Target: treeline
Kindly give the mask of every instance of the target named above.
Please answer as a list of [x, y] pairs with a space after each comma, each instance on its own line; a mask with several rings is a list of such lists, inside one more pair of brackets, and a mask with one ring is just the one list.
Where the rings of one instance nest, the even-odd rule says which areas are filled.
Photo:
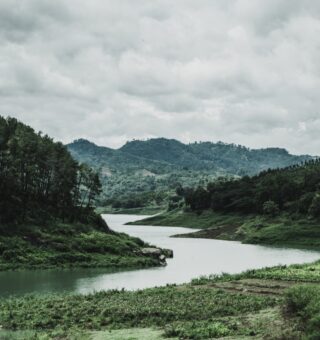
[[5, 118], [0, 116], [0, 225], [16, 223], [43, 221], [54, 218], [58, 218], [64, 221], [84, 220], [93, 212], [92, 206], [96, 197], [101, 192], [101, 186], [98, 175], [86, 165], [81, 165], [73, 159], [62, 143], [54, 141], [46, 135], [36, 132], [30, 127], [25, 125], [13, 118]]
[[221, 178], [209, 184], [205, 187], [198, 187], [194, 189], [182, 188], [178, 188], [177, 193], [180, 197], [184, 197], [186, 206], [193, 211], [201, 211], [207, 209], [211, 209], [218, 212], [235, 212], [247, 214], [252, 213], [261, 213], [275, 215], [280, 212], [287, 212], [301, 214], [316, 217], [320, 217], [320, 160], [316, 159], [304, 163], [300, 165], [296, 165], [281, 169], [270, 170], [264, 171], [257, 175], [252, 177], [245, 176], [240, 179], [227, 179]]
[[160, 207], [161, 206], [165, 206], [169, 197], [169, 193], [165, 191], [161, 192], [151, 191], [153, 192], [131, 193], [128, 195], [118, 196], [120, 197], [115, 197], [103, 200], [99, 202], [102, 206], [110, 206], [115, 209], [122, 209], [120, 208], [129, 209], [140, 208], [145, 207], [156, 206]]

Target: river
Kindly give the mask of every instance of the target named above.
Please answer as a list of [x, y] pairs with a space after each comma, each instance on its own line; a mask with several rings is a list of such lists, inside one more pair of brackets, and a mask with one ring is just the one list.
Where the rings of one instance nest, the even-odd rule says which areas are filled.
[[120, 289], [124, 288], [130, 290], [188, 282], [193, 278], [203, 275], [225, 273], [238, 273], [244, 270], [284, 264], [302, 263], [314, 261], [320, 258], [320, 252], [313, 251], [242, 244], [238, 242], [217, 240], [186, 238], [172, 238], [171, 235], [187, 233], [196, 229], [172, 227], [134, 226], [128, 226], [124, 223], [142, 218], [141, 216], [125, 215], [103, 215], [109, 226], [114, 230], [136, 236], [156, 246], [173, 249], [175, 258], [167, 260], [167, 266], [147, 269], [111, 272], [105, 269], [42, 270], [9, 272], [0, 272], [0, 296], [17, 295], [29, 293], [66, 292], [77, 293], [87, 293], [109, 289]]

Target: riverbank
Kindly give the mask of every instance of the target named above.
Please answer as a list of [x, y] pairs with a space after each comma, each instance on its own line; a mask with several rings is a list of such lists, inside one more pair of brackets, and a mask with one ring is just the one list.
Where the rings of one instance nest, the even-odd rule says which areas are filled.
[[69, 224], [58, 222], [44, 226], [26, 225], [20, 226], [15, 230], [0, 234], [0, 271], [8, 270], [33, 269], [72, 268], [141, 268], [157, 266], [165, 264], [165, 258], [171, 255], [168, 251], [154, 248], [150, 249], [150, 245], [137, 238], [131, 237], [125, 234], [113, 232], [105, 225], [105, 229], [98, 229], [96, 225], [88, 225], [77, 223]]
[[294, 247], [320, 250], [320, 234], [319, 221], [298, 216], [294, 218], [287, 214], [283, 214], [276, 217], [269, 217], [257, 215], [223, 214], [210, 211], [204, 211], [200, 214], [178, 210], [170, 211], [145, 219], [128, 224], [139, 225], [170, 226], [175, 226], [203, 229], [193, 233], [180, 235], [176, 235], [176, 237], [202, 238], [228, 240], [236, 240], [244, 243]]
[[165, 207], [161, 207], [157, 206], [156, 207], [150, 206], [138, 208], [113, 208], [109, 206], [105, 207], [98, 207], [95, 209], [96, 213], [101, 214], [113, 214], [134, 215], [153, 215], [164, 212], [166, 209]]
[[276, 267], [258, 270], [251, 270], [241, 274], [216, 276], [195, 279], [189, 284], [148, 289], [133, 292], [123, 291], [108, 291], [87, 295], [52, 294], [45, 296], [37, 295], [14, 298], [0, 299], [0, 334], [6, 334], [9, 339], [16, 339], [18, 334], [27, 334], [44, 339], [60, 338], [93, 339], [144, 339], [182, 338], [199, 339], [219, 338], [238, 339], [242, 338], [295, 339], [307, 338], [316, 339], [319, 333], [320, 288], [314, 284], [320, 284], [320, 261], [312, 264]]

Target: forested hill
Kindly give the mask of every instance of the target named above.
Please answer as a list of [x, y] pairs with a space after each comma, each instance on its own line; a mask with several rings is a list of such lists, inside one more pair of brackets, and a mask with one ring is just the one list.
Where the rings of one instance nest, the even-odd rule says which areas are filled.
[[93, 143], [83, 139], [77, 140], [66, 146], [74, 158], [89, 165], [99, 171], [103, 189], [100, 204], [104, 206], [111, 206], [115, 208], [139, 208], [149, 206], [161, 209], [171, 203], [169, 198], [175, 196], [175, 189], [180, 186], [191, 187], [203, 186], [221, 176], [236, 177], [247, 175], [253, 175], [270, 168], [280, 168], [296, 164], [313, 158], [307, 155], [297, 156], [289, 154], [286, 150], [278, 148], [259, 149], [253, 150], [245, 147], [232, 144], [204, 142], [188, 144], [184, 144], [176, 140], [161, 138], [144, 141], [136, 140], [127, 143], [119, 149], [114, 149], [98, 146]]
[[101, 185], [98, 174], [85, 165], [81, 165], [73, 159], [64, 145], [59, 142], [55, 142], [50, 138], [34, 131], [31, 127], [27, 126], [13, 118], [4, 118], [0, 116], [0, 224], [42, 223], [54, 219], [60, 219], [64, 221], [71, 221], [85, 219], [93, 212], [92, 208], [95, 198], [101, 191]]
[[136, 238], [132, 238], [125, 234], [118, 234], [109, 229], [103, 218], [94, 212], [95, 198], [100, 194], [101, 186], [98, 174], [89, 167], [74, 160], [64, 145], [59, 142], [55, 142], [49, 137], [36, 132], [30, 127], [12, 118], [4, 118], [0, 116], [0, 271], [10, 269], [27, 268], [78, 267], [137, 267], [163, 264], [163, 259], [144, 253], [142, 248], [148, 246], [143, 241]]
[[304, 161], [312, 159], [312, 157], [307, 155], [297, 156], [289, 154], [285, 149], [278, 148], [256, 149], [250, 149], [243, 146], [232, 144], [204, 142], [185, 144], [173, 139], [158, 138], [144, 141], [136, 140], [128, 142], [122, 147], [116, 150], [98, 146], [86, 140], [81, 139], [73, 142], [67, 146], [75, 158], [81, 161], [85, 161], [92, 166], [104, 166], [110, 169], [124, 169], [133, 168], [164, 173], [168, 171], [177, 170], [206, 170], [217, 171], [234, 175], [253, 175], [270, 168], [280, 168], [300, 163]]
[[249, 214], [263, 214], [275, 216], [281, 212], [288, 212], [290, 216], [301, 215], [318, 218], [320, 215], [320, 159], [312, 160], [301, 165], [292, 166], [282, 169], [269, 170], [262, 172], [258, 175], [251, 177], [246, 176], [240, 179], [230, 180], [220, 180], [210, 183], [205, 187], [200, 187], [193, 189], [188, 188], [180, 190], [180, 194], [185, 198], [186, 205], [194, 211], [200, 211], [210, 209], [217, 212], [225, 212]]

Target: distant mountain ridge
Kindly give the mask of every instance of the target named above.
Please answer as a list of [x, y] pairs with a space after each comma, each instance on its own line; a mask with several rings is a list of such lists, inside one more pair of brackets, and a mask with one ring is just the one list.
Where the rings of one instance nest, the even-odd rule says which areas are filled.
[[99, 171], [103, 187], [103, 193], [101, 197], [101, 205], [126, 208], [151, 207], [164, 207], [170, 205], [170, 199], [174, 197], [176, 189], [180, 186], [193, 188], [199, 186], [205, 186], [220, 176], [232, 177], [236, 176], [253, 175], [270, 168], [281, 168], [311, 160], [313, 157], [307, 155], [297, 156], [289, 154], [287, 150], [279, 148], [272, 148], [252, 150], [243, 146], [232, 144], [204, 142], [185, 144], [173, 139], [157, 138], [144, 141], [136, 140], [128, 142], [119, 149], [114, 149], [97, 145], [85, 139], [79, 139], [67, 145], [68, 150], [77, 161], [85, 163]]
[[83, 139], [76, 140], [72, 143], [68, 144], [67, 147], [71, 153], [78, 161], [85, 162], [94, 167], [108, 167], [110, 171], [133, 170], [143, 169], [160, 174], [169, 172], [182, 170], [205, 171], [215, 171], [232, 175], [253, 175], [268, 169], [281, 168], [314, 159], [314, 157], [307, 155], [292, 155], [286, 149], [280, 148], [250, 149], [246, 147], [238, 145], [219, 142], [215, 143], [209, 142], [198, 142], [186, 144], [173, 139], [159, 138], [144, 141], [140, 140], [129, 141], [125, 145], [118, 149], [112, 149], [107, 147], [99, 146], [87, 140]]

